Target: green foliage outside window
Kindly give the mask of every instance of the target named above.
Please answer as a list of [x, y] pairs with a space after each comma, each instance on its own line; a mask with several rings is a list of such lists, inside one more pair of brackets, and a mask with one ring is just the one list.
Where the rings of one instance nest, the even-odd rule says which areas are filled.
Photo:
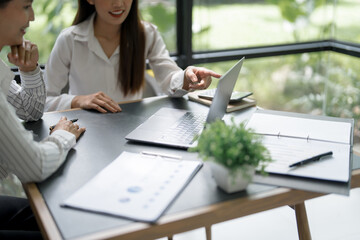
[[[301, 37], [298, 31], [299, 26], [302, 23], [309, 24], [311, 16], [316, 9], [317, 8], [326, 5], [328, 1], [326, 0], [309, 0], [305, 1], [283, 0], [266, 0], [266, 2], [276, 5], [279, 8], [282, 18], [288, 22], [293, 26], [293, 35], [296, 42], [298, 42], [301, 38]], [[324, 34], [328, 33], [329, 28], [333, 24], [330, 22], [328, 26], [322, 26], [324, 27], [319, 29], [324, 32]], [[325, 37], [327, 36], [322, 36]]]
[[[354, 143], [360, 143], [360, 83], [359, 79], [360, 73], [360, 59], [358, 58], [332, 52], [316, 52], [274, 57], [256, 59], [246, 59], [241, 70], [239, 79], [236, 84], [235, 89], [239, 91], [253, 91], [253, 96], [257, 101], [258, 106], [268, 109], [324, 115], [338, 117], [351, 118], [355, 118]], [[235, 62], [230, 62], [217, 63], [202, 65], [223, 74], [225, 69], [229, 69]], [[217, 80], [214, 79], [210, 87], [213, 88], [217, 85]]]
[[34, 9], [35, 13], [35, 21], [30, 23], [30, 27], [25, 37], [37, 44], [39, 48], [40, 54], [40, 61], [38, 62], [45, 64], [57, 37], [60, 32], [65, 28], [71, 25], [73, 19], [75, 15], [75, 11], [77, 7], [77, 1], [69, 0], [59, 0], [55, 1], [51, 0], [36, 0], [33, 4]]
[[167, 48], [170, 52], [176, 52], [176, 10], [174, 5], [167, 3], [161, 2], [157, 4], [141, 5], [144, 7], [140, 7], [142, 16], [144, 20], [149, 22], [157, 26], [160, 33], [161, 33], [164, 40], [166, 44]]

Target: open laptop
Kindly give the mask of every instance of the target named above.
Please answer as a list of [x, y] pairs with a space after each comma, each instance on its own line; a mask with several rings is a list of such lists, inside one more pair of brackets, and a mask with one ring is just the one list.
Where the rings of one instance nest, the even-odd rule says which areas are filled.
[[161, 108], [143, 123], [131, 132], [125, 137], [128, 140], [159, 145], [163, 145], [180, 148], [187, 148], [195, 146], [197, 145], [196, 137], [199, 136], [205, 125], [205, 123], [210, 123], [218, 119], [222, 119], [225, 113], [234, 87], [239, 75], [244, 59], [244, 57], [229, 70], [220, 78], [211, 106], [207, 115], [202, 113], [192, 112], [187, 110], [168, 108]]

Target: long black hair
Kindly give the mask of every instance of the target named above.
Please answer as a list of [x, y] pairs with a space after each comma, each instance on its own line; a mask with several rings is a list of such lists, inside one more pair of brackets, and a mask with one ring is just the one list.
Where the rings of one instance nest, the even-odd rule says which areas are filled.
[[8, 2], [13, 1], [11, 0], [0, 0], [0, 8], [5, 8], [7, 6]]
[[[133, 94], [139, 91], [144, 85], [145, 55], [145, 36], [144, 27], [140, 19], [140, 14], [138, 8], [138, 0], [133, 0], [130, 12], [119, 30], [121, 34], [120, 41], [120, 53], [119, 70], [118, 83], [124, 95]], [[88, 3], [87, 0], [78, 0], [78, 9], [72, 25], [78, 24], [84, 21], [96, 11], [95, 6]]]

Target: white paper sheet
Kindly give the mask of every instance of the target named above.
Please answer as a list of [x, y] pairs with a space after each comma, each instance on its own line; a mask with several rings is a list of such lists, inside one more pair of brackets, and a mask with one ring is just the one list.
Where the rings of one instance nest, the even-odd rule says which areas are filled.
[[120, 216], [135, 220], [150, 222], [156, 221], [201, 167], [202, 163], [198, 161], [191, 161], [167, 158], [158, 156], [148, 156], [128, 152], [124, 152], [116, 159], [91, 180], [63, 202], [63, 206]]

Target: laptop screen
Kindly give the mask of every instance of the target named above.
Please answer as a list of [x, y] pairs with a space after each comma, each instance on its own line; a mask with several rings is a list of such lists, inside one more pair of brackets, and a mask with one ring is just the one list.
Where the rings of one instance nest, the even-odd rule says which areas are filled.
[[217, 89], [214, 96], [206, 121], [207, 123], [211, 123], [217, 119], [222, 119], [225, 114], [227, 106], [229, 102], [232, 93], [241, 68], [245, 57], [243, 57], [230, 69], [221, 77], [217, 86]]

